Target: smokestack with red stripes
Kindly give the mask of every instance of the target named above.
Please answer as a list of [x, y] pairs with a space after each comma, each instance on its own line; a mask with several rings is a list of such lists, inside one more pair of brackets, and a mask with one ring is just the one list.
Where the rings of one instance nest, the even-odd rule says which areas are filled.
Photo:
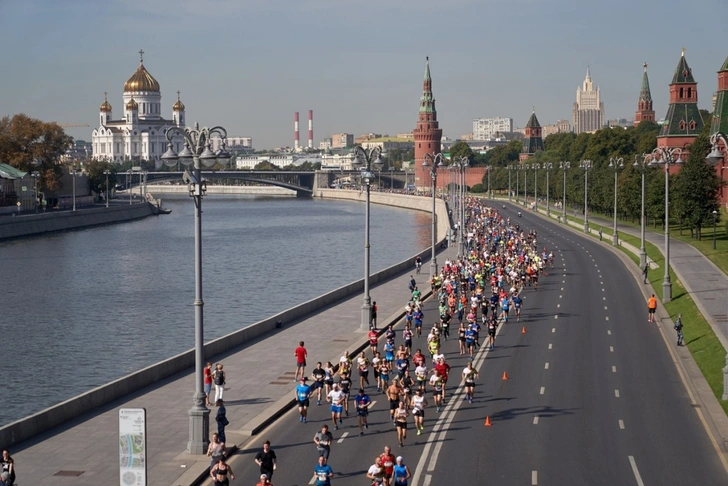
[[298, 151], [299, 149], [299, 112], [295, 112], [294, 115], [294, 150]]
[[309, 110], [308, 113], [308, 147], [309, 149], [313, 149], [313, 130], [312, 126], [313, 116], [313, 110]]

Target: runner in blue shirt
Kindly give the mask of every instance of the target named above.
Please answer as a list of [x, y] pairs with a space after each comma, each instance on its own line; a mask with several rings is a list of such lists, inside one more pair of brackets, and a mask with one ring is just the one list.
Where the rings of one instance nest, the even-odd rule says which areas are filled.
[[363, 431], [364, 427], [368, 429], [368, 424], [367, 419], [369, 411], [369, 407], [371, 403], [370, 397], [366, 394], [364, 389], [360, 389], [358, 393], [354, 399], [356, 409], [356, 413], [358, 418], [358, 423], [360, 430], [360, 436], [364, 435]]
[[468, 351], [469, 356], [472, 361], [473, 356], [473, 352], [475, 340], [475, 332], [472, 326], [465, 331], [465, 340]]
[[311, 386], [306, 383], [307, 379], [306, 377], [303, 377], [300, 382], [296, 387], [295, 392], [299, 410], [300, 415], [299, 420], [301, 422], [306, 423], [307, 411], [309, 404], [309, 397], [312, 392]]
[[424, 316], [422, 311], [418, 308], [416, 308], [414, 314], [413, 313], [414, 320], [415, 330], [418, 337], [420, 337], [423, 322], [423, 318]]
[[391, 364], [392, 361], [394, 361], [394, 343], [392, 340], [388, 340], [384, 347], [385, 353], [385, 360]]
[[317, 464], [314, 468], [314, 478], [316, 479], [315, 486], [330, 486], [331, 482], [330, 480], [333, 476], [333, 472], [332, 468], [328, 465], [325, 457], [320, 456]]
[[518, 293], [515, 293], [511, 299], [513, 303], [515, 310], [515, 311], [518, 323], [520, 320], [521, 310], [522, 302], [523, 302]]
[[394, 466], [393, 475], [394, 481], [393, 486], [408, 486], [408, 480], [412, 475], [408, 467], [404, 464], [402, 455], [396, 458], [396, 465]]

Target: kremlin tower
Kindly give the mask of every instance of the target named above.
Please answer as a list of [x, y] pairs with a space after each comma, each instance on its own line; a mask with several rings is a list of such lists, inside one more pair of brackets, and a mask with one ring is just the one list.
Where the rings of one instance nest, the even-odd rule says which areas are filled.
[[644, 68], [640, 93], [638, 103], [638, 108], [635, 115], [634, 125], [637, 126], [642, 121], [655, 121], [655, 113], [653, 109], [653, 101], [652, 101], [647, 72], [648, 63], [643, 63], [643, 70]]
[[[429, 57], [427, 57], [423, 85], [423, 90], [420, 102], [417, 126], [413, 131], [413, 135], [415, 144], [414, 151], [414, 159], [416, 179], [416, 185], [421, 188], [427, 188], [431, 187], [431, 180], [429, 170], [422, 167], [424, 160], [424, 154], [429, 153], [433, 155], [440, 153], [441, 147], [442, 129], [439, 128], [435, 103], [432, 92], [432, 85], [429, 64]], [[438, 184], [440, 185], [444, 178], [438, 178]]]
[[[692, 143], [703, 128], [704, 124], [698, 108], [698, 101], [697, 84], [685, 59], [685, 51], [684, 48], [675, 71], [673, 79], [670, 85], [670, 95], [668, 112], [657, 139], [657, 147], [679, 148], [684, 149]], [[685, 161], [687, 154], [683, 153], [682, 157]]]
[[[718, 72], [718, 87], [711, 125], [710, 134], [713, 135], [720, 132], [728, 136], [728, 57], [726, 59]], [[715, 168], [718, 177], [725, 181], [728, 176], [728, 171], [723, 168], [728, 166], [725, 156], [722, 161]], [[728, 189], [722, 186], [720, 194], [721, 203], [728, 206]], [[722, 141], [718, 141], [721, 150], [724, 154], [727, 148], [723, 146]]]
[[536, 117], [534, 108], [525, 128], [525, 135], [522, 152], [519, 156], [519, 162], [526, 160], [536, 153], [538, 151], [543, 151], [544, 149], [542, 134], [542, 129]]

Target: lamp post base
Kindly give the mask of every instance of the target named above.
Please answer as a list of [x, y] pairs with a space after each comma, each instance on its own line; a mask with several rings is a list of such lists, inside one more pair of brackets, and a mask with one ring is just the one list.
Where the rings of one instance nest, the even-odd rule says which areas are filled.
[[431, 278], [437, 275], [438, 273], [438, 267], [437, 263], [435, 259], [433, 259], [430, 264], [430, 276]]
[[619, 242], [619, 237], [617, 232], [615, 231], [612, 237], [612, 243], [614, 246], [618, 246]]
[[204, 393], [199, 396], [195, 395], [195, 405], [188, 411], [189, 419], [189, 439], [187, 447], [188, 454], [201, 455], [206, 454], [209, 444], [209, 420], [210, 410], [204, 406]]
[[668, 280], [664, 280], [662, 284], [663, 290], [663, 295], [662, 302], [664, 303], [671, 302], [672, 290], [672, 285], [670, 281]]
[[369, 331], [372, 321], [372, 309], [371, 300], [367, 301], [365, 298], [365, 302], [361, 308], [361, 318], [360, 329], [363, 331]]
[[724, 378], [723, 385], [723, 394], [721, 398], [724, 401], [728, 400], [728, 353], [726, 356], [726, 366], [722, 369]]
[[584, 222], [584, 226], [583, 228], [584, 232], [588, 234], [589, 232], [589, 225], [587, 221]]
[[645, 266], [647, 261], [647, 257], [646, 252], [644, 248], [641, 248], [639, 254], [639, 261], [640, 269], [643, 270]]

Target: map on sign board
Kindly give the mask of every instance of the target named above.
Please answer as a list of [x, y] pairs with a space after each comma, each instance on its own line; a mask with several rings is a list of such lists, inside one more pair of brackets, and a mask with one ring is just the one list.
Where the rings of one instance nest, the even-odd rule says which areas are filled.
[[120, 486], [146, 486], [146, 410], [143, 408], [119, 409], [119, 430]]

